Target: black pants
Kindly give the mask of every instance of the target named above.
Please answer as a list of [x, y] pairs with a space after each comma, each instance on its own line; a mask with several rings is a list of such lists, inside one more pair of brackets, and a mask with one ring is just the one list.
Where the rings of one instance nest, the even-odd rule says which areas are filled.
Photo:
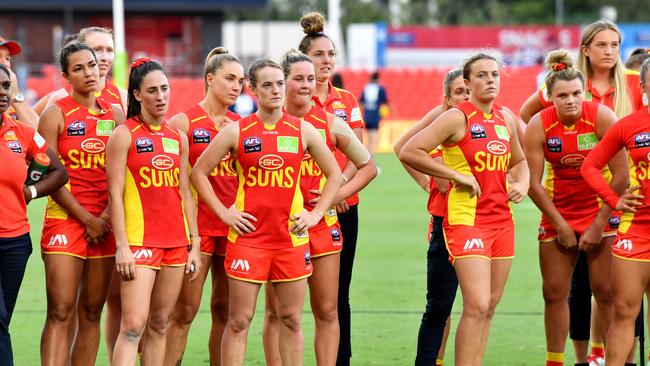
[[340, 256], [340, 267], [338, 297], [338, 313], [340, 329], [340, 338], [337, 359], [337, 366], [345, 366], [350, 365], [350, 359], [352, 355], [351, 346], [351, 319], [350, 310], [349, 291], [352, 278], [352, 273], [357, 241], [358, 231], [358, 205], [351, 206], [347, 213], [338, 214], [338, 219], [340, 224], [343, 237], [343, 247]]
[[427, 257], [427, 292], [426, 297], [427, 301], [425, 311], [422, 318], [418, 336], [417, 352], [415, 362], [415, 366], [434, 366], [441, 345], [444, 332], [445, 323], [451, 312], [458, 286], [458, 282], [455, 270], [449, 261], [449, 254], [446, 247], [442, 230], [442, 217], [432, 217], [433, 222]]
[[10, 336], [9, 331], [9, 326], [28, 259], [32, 251], [32, 245], [29, 233], [13, 238], [0, 238], [0, 284], [1, 288], [0, 295], [0, 364], [4, 366], [13, 365], [13, 356]]

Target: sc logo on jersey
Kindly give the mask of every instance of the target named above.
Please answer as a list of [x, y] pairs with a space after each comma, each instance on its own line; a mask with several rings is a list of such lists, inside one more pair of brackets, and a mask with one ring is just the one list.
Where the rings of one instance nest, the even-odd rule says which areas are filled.
[[547, 150], [550, 152], [561, 152], [562, 150], [562, 140], [558, 137], [551, 137], [547, 139]]
[[572, 167], [576, 168], [581, 166], [585, 159], [583, 155], [577, 154], [568, 154], [561, 159], [560, 163], [565, 166]]
[[470, 127], [471, 137], [472, 139], [485, 138], [487, 137], [485, 130], [485, 129], [482, 125], [478, 124], [474, 124]]
[[174, 165], [174, 163], [173, 159], [168, 156], [164, 155], [156, 155], [156, 156], [152, 158], [152, 166], [157, 169], [160, 170], [167, 170], [171, 169]]
[[78, 120], [69, 125], [67, 128], [67, 135], [70, 136], [81, 136], [85, 135], [86, 127], [86, 126], [85, 122]]
[[507, 153], [507, 148], [506, 144], [500, 141], [495, 140], [491, 141], [487, 144], [487, 150], [491, 153], [495, 155], [503, 155]]
[[277, 170], [283, 167], [284, 163], [284, 162], [283, 158], [277, 155], [273, 154], [268, 154], [261, 157], [258, 162], [260, 166], [261, 167], [267, 170]]
[[245, 153], [257, 152], [261, 152], [262, 148], [262, 142], [261, 138], [254, 136], [246, 138], [243, 142], [244, 150]]
[[154, 151], [153, 146], [153, 141], [148, 137], [140, 137], [135, 140], [136, 152], [139, 153], [152, 152]]
[[642, 132], [640, 133], [635, 135], [634, 138], [635, 146], [636, 148], [643, 147], [649, 147], [650, 145], [650, 133], [648, 132]]
[[208, 130], [204, 129], [197, 129], [192, 132], [193, 137], [193, 143], [209, 143], [210, 141], [210, 133]]
[[103, 141], [97, 138], [91, 138], [84, 140], [81, 144], [81, 148], [86, 152], [93, 154], [102, 153], [105, 149], [105, 145]]

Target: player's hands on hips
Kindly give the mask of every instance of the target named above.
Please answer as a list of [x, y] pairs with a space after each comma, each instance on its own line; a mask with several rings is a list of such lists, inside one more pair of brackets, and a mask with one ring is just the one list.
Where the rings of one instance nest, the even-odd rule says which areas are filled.
[[309, 193], [315, 195], [315, 197], [309, 200], [308, 203], [312, 208], [316, 206], [320, 199], [322, 192], [319, 190], [317, 189], [313, 189], [309, 191]]
[[560, 245], [561, 245], [567, 249], [572, 249], [578, 245], [575, 234], [572, 228], [571, 228], [566, 222], [557, 229], [558, 235], [557, 239]]
[[135, 261], [134, 256], [130, 249], [128, 245], [117, 245], [116, 251], [115, 262], [115, 267], [117, 272], [123, 280], [128, 281], [135, 279]]
[[592, 223], [587, 229], [580, 237], [578, 244], [579, 250], [588, 251], [597, 247], [601, 243], [602, 239], [602, 226], [600, 229], [597, 224], [595, 227]]
[[301, 213], [294, 215], [290, 219], [292, 223], [289, 229], [292, 234], [298, 235], [306, 233], [308, 229], [316, 225], [320, 220], [322, 216], [317, 215], [310, 211], [303, 209]]
[[482, 193], [479, 185], [476, 179], [473, 175], [467, 175], [457, 172], [456, 172], [452, 180], [456, 185], [462, 187], [470, 192], [470, 197], [476, 196], [480, 197]]
[[514, 182], [510, 183], [508, 191], [507, 196], [509, 200], [515, 203], [519, 203], [526, 197], [529, 187], [529, 182]]
[[257, 219], [252, 215], [248, 213], [239, 211], [233, 204], [221, 218], [224, 223], [231, 227], [240, 235], [244, 235], [248, 233], [255, 231], [256, 229], [252, 222], [257, 222]]
[[642, 187], [640, 185], [636, 185], [625, 190], [625, 191], [617, 203], [616, 208], [617, 211], [629, 212], [636, 213], [636, 207], [643, 205], [640, 201], [645, 197], [642, 195], [632, 193]]
[[189, 251], [188, 258], [185, 269], [185, 273], [190, 275], [190, 281], [196, 279], [201, 269], [202, 263], [201, 259], [200, 244], [196, 244], [192, 243], [191, 250]]

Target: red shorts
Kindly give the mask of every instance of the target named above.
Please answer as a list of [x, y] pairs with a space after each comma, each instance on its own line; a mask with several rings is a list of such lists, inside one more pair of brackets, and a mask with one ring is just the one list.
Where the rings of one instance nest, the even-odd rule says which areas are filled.
[[173, 248], [161, 248], [142, 246], [129, 246], [134, 256], [136, 267], [143, 267], [158, 270], [163, 266], [178, 267], [186, 265], [188, 257], [188, 246], [185, 246]]
[[514, 257], [514, 225], [496, 229], [480, 228], [463, 225], [450, 225], [442, 227], [448, 251], [450, 254], [449, 258], [452, 263], [455, 259], [469, 257], [481, 257], [489, 259], [510, 259]]
[[42, 232], [41, 243], [41, 250], [42, 254], [63, 254], [85, 259], [103, 258], [115, 256], [116, 246], [114, 237], [111, 232], [104, 241], [97, 244], [89, 244], [84, 236], [86, 229], [84, 225], [77, 221], [73, 220], [51, 219], [45, 219]]
[[340, 225], [337, 223], [331, 226], [323, 228], [315, 231], [309, 230], [310, 248], [311, 256], [312, 258], [339, 253], [342, 249], [343, 240]]
[[645, 238], [623, 234], [619, 233], [614, 241], [612, 245], [612, 255], [622, 259], [634, 261], [644, 261], [642, 262], [650, 261], [650, 238], [645, 237]]
[[[555, 240], [557, 237], [557, 232], [554, 227], [547, 219], [543, 218], [538, 229], [538, 242], [549, 242]], [[620, 213], [614, 211], [608, 220], [608, 221], [603, 230], [603, 237], [608, 237], [615, 236], [620, 222]], [[588, 227], [592, 222], [586, 222], [579, 226]], [[590, 217], [588, 221], [593, 221]], [[572, 224], [571, 222], [568, 224]]]
[[295, 247], [280, 249], [267, 249], [255, 248], [229, 242], [227, 246], [226, 255], [224, 262], [225, 272], [229, 277], [247, 282], [264, 283], [268, 281], [279, 282], [295, 281], [310, 276], [312, 272], [312, 266], [309, 245], [302, 245]]
[[219, 256], [225, 256], [226, 252], [227, 240], [227, 236], [207, 236], [201, 235], [200, 250], [202, 254], [210, 256], [216, 255]]

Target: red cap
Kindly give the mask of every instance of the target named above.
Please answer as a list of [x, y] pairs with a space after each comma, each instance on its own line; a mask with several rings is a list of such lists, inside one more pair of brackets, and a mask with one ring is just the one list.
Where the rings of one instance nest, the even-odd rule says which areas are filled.
[[6, 40], [2, 37], [0, 35], [0, 46], [4, 46], [8, 48], [10, 53], [10, 55], [16, 55], [20, 53], [21, 52], [21, 48], [20, 44], [14, 41], [10, 40]]

